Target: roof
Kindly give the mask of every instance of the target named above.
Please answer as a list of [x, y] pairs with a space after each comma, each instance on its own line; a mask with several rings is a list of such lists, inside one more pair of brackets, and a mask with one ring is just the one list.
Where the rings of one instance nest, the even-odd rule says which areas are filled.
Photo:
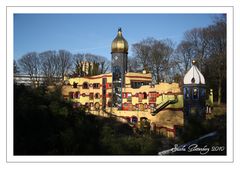
[[128, 43], [124, 38], [122, 35], [122, 31], [120, 27], [118, 30], [118, 33], [115, 39], [113, 40], [112, 45], [112, 53], [128, 53]]
[[193, 64], [189, 71], [188, 71], [184, 77], [184, 84], [205, 84], [205, 79], [201, 72], [199, 70], [195, 65], [195, 61], [193, 61]]

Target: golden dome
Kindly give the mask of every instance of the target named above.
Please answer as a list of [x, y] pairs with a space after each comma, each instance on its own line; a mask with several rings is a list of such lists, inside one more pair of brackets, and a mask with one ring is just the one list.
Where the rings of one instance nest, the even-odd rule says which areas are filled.
[[128, 42], [124, 39], [122, 35], [122, 31], [120, 27], [118, 30], [118, 33], [115, 39], [113, 40], [111, 48], [112, 48], [111, 51], [112, 49], [112, 53], [128, 53]]

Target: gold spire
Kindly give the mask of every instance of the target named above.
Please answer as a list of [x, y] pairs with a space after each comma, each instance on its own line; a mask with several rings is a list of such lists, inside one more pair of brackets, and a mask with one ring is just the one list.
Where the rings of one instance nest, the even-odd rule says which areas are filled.
[[128, 42], [123, 38], [122, 33], [122, 31], [120, 27], [118, 30], [118, 33], [115, 39], [113, 40], [112, 44], [111, 48], [112, 46], [112, 53], [128, 53]]
[[196, 63], [196, 61], [194, 60], [192, 60], [192, 64], [195, 65]]

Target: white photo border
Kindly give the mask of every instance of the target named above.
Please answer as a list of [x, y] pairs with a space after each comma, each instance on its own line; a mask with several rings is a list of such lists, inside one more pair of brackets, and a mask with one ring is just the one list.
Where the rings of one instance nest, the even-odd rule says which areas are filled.
[[[37, 162], [58, 163], [66, 163], [103, 162], [133, 162], [172, 163], [193, 163], [198, 162], [211, 163], [215, 162], [222, 163], [234, 163], [234, 137], [233, 133], [234, 129], [233, 94], [233, 65], [234, 29], [233, 25], [234, 11], [233, 13], [234, 6], [201, 6], [203, 7], [195, 6], [151, 6], [153, 7], [145, 6], [104, 6], [92, 6], [78, 7], [40, 6], [6, 6], [6, 29], [7, 33], [6, 42], [7, 58], [6, 56], [7, 68], [7, 100], [6, 125], [7, 129], [6, 142], [6, 163], [24, 162], [33, 163]], [[88, 14], [92, 13], [97, 14], [147, 14], [149, 13], [154, 14], [204, 14], [227, 13], [227, 137], [227, 156], [191, 156], [191, 160], [188, 156], [135, 156], [14, 156], [13, 151], [13, 84], [13, 78], [14, 40], [14, 14], [30, 14], [28, 13], [47, 14]]]

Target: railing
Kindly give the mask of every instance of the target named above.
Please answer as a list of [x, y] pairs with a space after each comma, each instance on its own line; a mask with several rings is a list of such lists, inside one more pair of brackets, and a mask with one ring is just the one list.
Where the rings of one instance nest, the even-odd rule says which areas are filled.
[[[49, 77], [48, 77], [41, 75], [37, 76], [21, 75], [14, 75], [14, 81], [16, 84], [31, 85], [36, 85], [36, 84], [40, 85], [47, 81], [48, 79], [49, 81]], [[54, 82], [61, 82], [63, 80], [62, 77], [53, 77], [50, 79]]]

